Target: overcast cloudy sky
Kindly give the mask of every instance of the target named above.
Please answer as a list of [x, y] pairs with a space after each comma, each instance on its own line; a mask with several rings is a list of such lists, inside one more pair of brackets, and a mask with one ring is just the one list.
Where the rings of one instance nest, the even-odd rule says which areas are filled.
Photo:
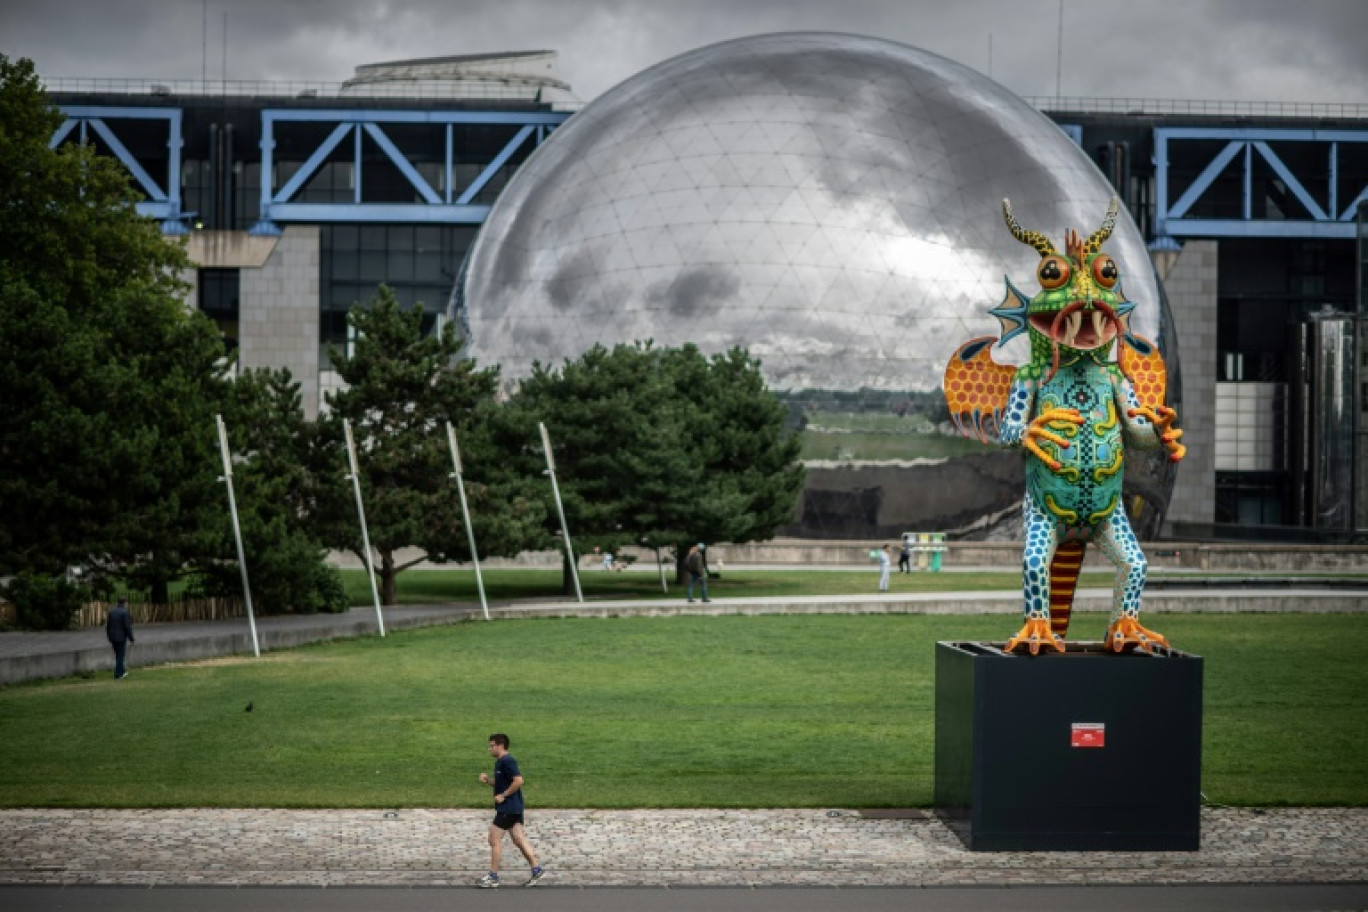
[[33, 58], [42, 77], [144, 77], [159, 80], [217, 78], [223, 73], [224, 17], [227, 13], [227, 78], [340, 83], [357, 64], [407, 58], [533, 49], [558, 50], [560, 74], [587, 101], [644, 68], [692, 48], [739, 36], [790, 30], [829, 30], [883, 37], [938, 53], [990, 74], [1019, 95], [1055, 95], [1057, 78], [1064, 96], [1368, 103], [1368, 0], [1064, 0], [1062, 65], [1058, 56], [1061, 0], [513, 0], [207, 0], [207, 59], [203, 52], [206, 16], [203, 0], [0, 0], [0, 54]]

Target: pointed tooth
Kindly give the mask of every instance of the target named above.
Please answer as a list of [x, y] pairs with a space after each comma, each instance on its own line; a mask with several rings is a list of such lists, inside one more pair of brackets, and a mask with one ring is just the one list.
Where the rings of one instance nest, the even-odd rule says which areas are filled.
[[1091, 312], [1092, 322], [1092, 326], [1096, 340], [1100, 344], [1103, 338], [1103, 329], [1105, 322], [1104, 316], [1100, 310], [1095, 310]]
[[1066, 328], [1064, 342], [1065, 346], [1072, 346], [1080, 328], [1082, 315], [1081, 311], [1076, 310], [1066, 317]]

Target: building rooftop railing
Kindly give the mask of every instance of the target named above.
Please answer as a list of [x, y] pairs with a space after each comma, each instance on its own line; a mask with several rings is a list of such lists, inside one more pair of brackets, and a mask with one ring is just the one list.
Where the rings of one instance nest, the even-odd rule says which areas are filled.
[[1323, 119], [1368, 119], [1368, 104], [1354, 103], [1283, 102], [1275, 101], [1235, 101], [1135, 98], [1106, 98], [1063, 96], [1027, 96], [1024, 100], [1041, 111], [1057, 113], [1149, 115], [1186, 115], [1208, 117], [1235, 117]]
[[352, 100], [370, 98], [383, 99], [514, 102], [550, 104], [559, 110], [578, 110], [584, 104], [560, 91], [538, 91], [540, 86], [517, 80], [501, 83], [493, 81], [451, 81], [376, 83], [357, 83], [292, 81], [107, 78], [85, 77], [56, 77], [42, 80], [48, 93], [133, 95], [155, 98], [190, 97], [284, 98]]
[[[44, 80], [47, 91], [57, 93], [123, 94], [157, 97], [183, 96], [348, 99], [368, 98], [544, 102], [563, 110], [577, 110], [585, 104], [562, 93], [543, 93], [539, 100], [536, 85], [514, 80], [502, 84], [493, 81], [443, 82], [359, 83], [292, 81], [58, 77]], [[1368, 103], [1338, 103], [1062, 96], [1026, 96], [1024, 100], [1039, 110], [1054, 113], [1150, 115], [1184, 115], [1208, 117], [1264, 117], [1368, 120]]]

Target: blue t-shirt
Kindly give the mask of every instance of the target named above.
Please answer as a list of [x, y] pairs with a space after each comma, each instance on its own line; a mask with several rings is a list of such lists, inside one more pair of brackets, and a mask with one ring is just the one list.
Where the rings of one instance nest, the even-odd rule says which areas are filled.
[[[521, 775], [517, 762], [511, 754], [506, 754], [496, 760], [494, 774], [494, 795], [503, 794], [512, 785], [514, 778]], [[524, 813], [524, 800], [522, 788], [510, 795], [501, 803], [495, 803], [495, 810], [502, 813], [519, 814]]]

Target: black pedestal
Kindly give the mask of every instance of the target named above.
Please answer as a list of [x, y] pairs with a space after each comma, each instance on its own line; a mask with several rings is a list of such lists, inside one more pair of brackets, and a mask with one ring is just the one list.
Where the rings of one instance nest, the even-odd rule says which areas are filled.
[[1000, 643], [940, 642], [936, 654], [935, 804], [971, 850], [1198, 850], [1200, 841], [1200, 769], [1203, 663], [1201, 657], [1170, 650], [1161, 656], [1107, 654], [1099, 643], [1070, 643], [1066, 653], [1034, 656], [1003, 654]]

